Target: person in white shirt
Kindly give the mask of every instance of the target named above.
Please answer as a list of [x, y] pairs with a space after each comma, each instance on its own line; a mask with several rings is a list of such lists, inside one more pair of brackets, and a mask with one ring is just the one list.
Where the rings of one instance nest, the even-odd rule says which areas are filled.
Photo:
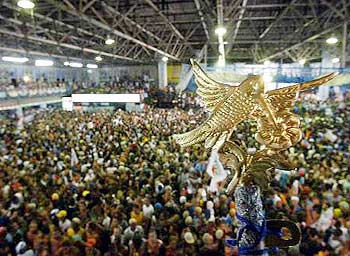
[[150, 201], [150, 200], [147, 196], [144, 201], [144, 203], [142, 207], [142, 211], [143, 211], [145, 217], [147, 218], [151, 218], [154, 212], [154, 208]]
[[141, 233], [139, 234], [143, 235], [143, 230], [142, 226], [138, 225], [137, 224], [135, 219], [133, 218], [132, 217], [129, 221], [129, 227], [127, 227], [124, 231], [122, 238], [122, 244], [127, 245], [133, 238], [135, 234], [136, 233]]

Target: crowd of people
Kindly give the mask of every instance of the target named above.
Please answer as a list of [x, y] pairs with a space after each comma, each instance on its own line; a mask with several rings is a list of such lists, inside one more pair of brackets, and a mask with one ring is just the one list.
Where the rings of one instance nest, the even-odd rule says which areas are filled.
[[21, 97], [38, 97], [58, 94], [59, 95], [64, 95], [67, 91], [68, 87], [65, 81], [58, 79], [54, 82], [49, 82], [45, 79], [33, 81], [31, 80], [26, 81], [22, 79], [18, 81], [12, 78], [11, 83], [0, 83], [0, 95], [1, 95], [0, 99], [16, 98]]
[[153, 83], [149, 81], [132, 79], [128, 78], [129, 79], [115, 80], [111, 80], [100, 83], [84, 82], [73, 82], [72, 87], [73, 93], [138, 93], [142, 94], [146, 92], [151, 88], [154, 87]]
[[[237, 255], [237, 248], [232, 248], [224, 242], [228, 238], [235, 238], [238, 230], [233, 197], [227, 194], [221, 185], [218, 192], [211, 192], [208, 188], [210, 180], [206, 170], [210, 153], [201, 145], [181, 149], [170, 135], [194, 129], [208, 115], [201, 110], [161, 109], [147, 108], [145, 112], [99, 111], [90, 113], [49, 110], [39, 112], [31, 122], [18, 129], [14, 120], [4, 119], [0, 120], [0, 190], [0, 255], [55, 255], [139, 255]], [[350, 210], [349, 203], [350, 177], [348, 173], [350, 144], [349, 112], [350, 106], [345, 104], [329, 105], [310, 104], [304, 105], [298, 104], [295, 109], [302, 117], [303, 140], [296, 146], [289, 149], [290, 160], [299, 168], [296, 172], [276, 170], [276, 175], [271, 184], [274, 192], [263, 194], [267, 218], [289, 219], [299, 224], [303, 235], [299, 246], [278, 251], [277, 255], [350, 255]], [[250, 148], [259, 148], [252, 136], [256, 129], [254, 121], [240, 124], [234, 136], [247, 142]]]
[[195, 92], [188, 91], [179, 93], [175, 89], [176, 85], [172, 84], [164, 88], [160, 88], [152, 81], [145, 80], [141, 79], [131, 79], [127, 77], [122, 78], [124, 79], [112, 79], [101, 84], [93, 83], [82, 83], [74, 82], [72, 86], [72, 93], [77, 93], [136, 93], [141, 95], [141, 101], [148, 105], [160, 108], [166, 108], [179, 107], [183, 109], [188, 109], [197, 107], [199, 104], [199, 100], [197, 96], [196, 98]]

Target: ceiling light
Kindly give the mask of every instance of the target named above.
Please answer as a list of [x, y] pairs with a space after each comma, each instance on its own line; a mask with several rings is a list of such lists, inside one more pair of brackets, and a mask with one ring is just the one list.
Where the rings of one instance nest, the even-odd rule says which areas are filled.
[[104, 59], [100, 56], [96, 56], [95, 59], [98, 63], [99, 62], [103, 60]]
[[269, 64], [271, 63], [270, 60], [265, 60], [264, 63], [265, 66], [271, 65]]
[[83, 67], [83, 64], [82, 63], [74, 62], [70, 62], [69, 65], [70, 67], [81, 68]]
[[92, 69], [97, 69], [98, 67], [98, 65], [94, 64], [87, 64], [86, 67]]
[[305, 59], [301, 59], [298, 61], [300, 65], [304, 65], [306, 62], [306, 60]]
[[69, 66], [71, 64], [67, 61], [66, 61], [62, 64], [65, 66]]
[[115, 40], [109, 37], [105, 40], [105, 44], [107, 45], [111, 45], [115, 43]]
[[90, 69], [86, 71], [90, 74], [92, 73], [92, 70], [91, 71]]
[[24, 63], [28, 61], [29, 61], [29, 59], [25, 57], [15, 57], [7, 56], [3, 56], [2, 59], [3, 61], [12, 62], [20, 63]]
[[219, 36], [224, 36], [222, 35], [226, 34], [227, 31], [225, 27], [219, 27], [215, 29], [215, 34], [217, 34]]
[[23, 81], [27, 83], [28, 82], [30, 81], [30, 77], [28, 75], [24, 75], [23, 77]]
[[40, 60], [35, 60], [35, 66], [42, 67], [49, 66], [53, 66], [53, 64], [54, 64], [52, 60], [44, 60], [38, 59]]
[[164, 56], [163, 58], [162, 56], [162, 61], [165, 62], [169, 61], [168, 60], [168, 57]]
[[338, 40], [336, 37], [332, 36], [330, 37], [326, 40], [327, 45], [328, 44], [335, 44], [339, 41]]
[[337, 57], [333, 58], [332, 58], [331, 62], [332, 60], [332, 63], [339, 63], [340, 59]]
[[32, 9], [36, 6], [35, 5], [32, 1], [28, 0], [19, 0], [17, 3], [18, 6], [24, 9]]

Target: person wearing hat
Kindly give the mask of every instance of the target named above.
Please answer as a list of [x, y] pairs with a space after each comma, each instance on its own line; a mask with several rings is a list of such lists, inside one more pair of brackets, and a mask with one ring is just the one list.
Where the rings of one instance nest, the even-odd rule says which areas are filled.
[[53, 193], [51, 196], [51, 200], [54, 201], [60, 200], [59, 199], [59, 194], [57, 193]]
[[96, 239], [94, 238], [88, 238], [86, 242], [85, 243], [85, 255], [101, 255], [101, 254], [100, 250], [96, 247], [97, 243]]
[[193, 223], [193, 218], [191, 216], [187, 216], [185, 219], [185, 222], [186, 226], [191, 226]]
[[66, 232], [66, 230], [72, 226], [72, 222], [67, 218], [67, 211], [65, 210], [60, 210], [56, 215], [57, 219], [58, 217], [59, 222], [59, 226], [62, 231], [62, 232]]
[[85, 199], [90, 193], [90, 191], [86, 190], [85, 189], [82, 193], [82, 195]]
[[203, 221], [202, 211], [203, 211], [201, 207], [197, 206], [196, 208], [195, 206], [194, 213], [195, 213], [193, 219], [193, 223], [194, 227], [198, 228], [202, 223]]
[[195, 255], [197, 251], [197, 247], [195, 243], [196, 241], [195, 237], [192, 232], [188, 231], [184, 231], [186, 232], [183, 234], [184, 243], [183, 244], [183, 254], [181, 255]]
[[225, 233], [222, 229], [218, 228], [215, 232], [215, 236], [218, 249], [218, 254], [220, 255], [224, 255], [225, 251], [225, 244], [226, 246], [225, 237]]

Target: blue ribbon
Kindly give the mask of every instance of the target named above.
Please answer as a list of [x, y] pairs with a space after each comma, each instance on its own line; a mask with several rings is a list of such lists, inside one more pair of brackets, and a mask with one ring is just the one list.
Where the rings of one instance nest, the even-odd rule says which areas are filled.
[[[239, 247], [238, 251], [239, 255], [262, 255], [268, 252], [269, 250], [270, 249], [265, 249], [257, 250], [255, 249], [260, 242], [268, 235], [272, 235], [280, 237], [282, 237], [282, 232], [279, 230], [268, 230], [266, 226], [266, 220], [264, 220], [262, 225], [260, 226], [255, 224], [246, 218], [237, 214], [237, 218], [241, 223], [242, 226], [239, 231], [237, 239], [226, 239], [226, 244], [231, 247], [233, 247], [238, 246], [238, 242], [241, 238], [244, 230], [247, 229], [252, 231], [258, 234], [256, 241], [253, 245], [249, 246], [245, 246]], [[278, 251], [278, 247], [273, 246], [270, 250], [274, 251], [274, 252]]]

